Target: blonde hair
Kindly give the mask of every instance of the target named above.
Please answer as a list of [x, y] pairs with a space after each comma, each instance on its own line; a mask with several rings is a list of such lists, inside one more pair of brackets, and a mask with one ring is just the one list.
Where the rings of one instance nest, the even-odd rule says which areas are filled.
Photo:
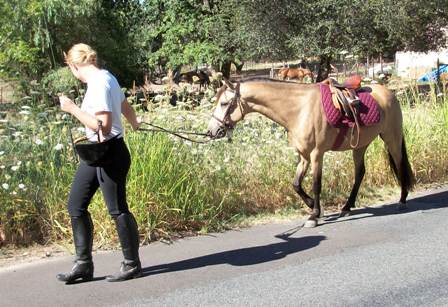
[[88, 64], [92, 64], [96, 66], [97, 66], [97, 54], [95, 50], [87, 44], [80, 43], [72, 46], [68, 52], [68, 54], [64, 53], [65, 61], [68, 64], [77, 65]]

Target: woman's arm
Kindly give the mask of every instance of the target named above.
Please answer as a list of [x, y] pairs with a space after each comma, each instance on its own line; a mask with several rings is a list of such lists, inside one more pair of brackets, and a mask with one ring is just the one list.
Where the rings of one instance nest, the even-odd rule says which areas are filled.
[[141, 123], [140, 122], [137, 118], [136, 114], [134, 110], [130, 104], [128, 102], [126, 98], [122, 101], [122, 113], [131, 125], [134, 131], [139, 129]]
[[110, 112], [98, 112], [93, 116], [83, 111], [70, 99], [63, 95], [59, 97], [61, 108], [61, 110], [71, 114], [77, 118], [80, 122], [92, 130], [96, 130], [98, 126], [98, 120], [102, 120], [102, 132], [103, 136], [107, 136], [110, 132], [112, 127], [112, 117]]

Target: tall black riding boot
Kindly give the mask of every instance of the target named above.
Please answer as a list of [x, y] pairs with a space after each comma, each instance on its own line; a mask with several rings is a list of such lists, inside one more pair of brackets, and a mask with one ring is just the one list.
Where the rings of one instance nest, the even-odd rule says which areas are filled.
[[94, 268], [92, 260], [93, 231], [93, 224], [89, 213], [88, 212], [79, 217], [71, 217], [71, 221], [73, 233], [76, 255], [75, 264], [71, 271], [67, 273], [62, 273], [57, 275], [57, 279], [66, 283], [70, 283], [80, 279], [84, 281], [89, 281], [93, 279], [93, 274]]
[[106, 277], [106, 280], [111, 282], [127, 280], [140, 277], [142, 274], [142, 270], [138, 252], [139, 246], [139, 238], [138, 227], [134, 217], [131, 213], [121, 213], [118, 217], [114, 218], [122, 250], [124, 256], [124, 260], [121, 265], [120, 270], [117, 274]]

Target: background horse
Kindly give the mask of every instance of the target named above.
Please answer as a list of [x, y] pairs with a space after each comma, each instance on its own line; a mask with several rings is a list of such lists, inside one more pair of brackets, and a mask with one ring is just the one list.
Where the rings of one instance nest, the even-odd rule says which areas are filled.
[[199, 90], [205, 90], [210, 84], [210, 79], [209, 74], [206, 70], [200, 69], [197, 69], [189, 71], [182, 73], [178, 73], [173, 77], [173, 81], [177, 84], [181, 82], [185, 82], [191, 84], [195, 83], [196, 79], [199, 84]]
[[[251, 112], [261, 113], [282, 126], [287, 130], [289, 144], [296, 148], [300, 158], [293, 184], [295, 190], [308, 207], [312, 209], [312, 213], [305, 223], [304, 227], [316, 227], [318, 218], [324, 215], [320, 203], [323, 157], [326, 151], [332, 150], [341, 129], [333, 127], [328, 123], [322, 107], [320, 86], [316, 84], [304, 84], [268, 79], [254, 79], [235, 84], [228, 83], [219, 89], [217, 96], [217, 106], [209, 123], [209, 135], [216, 137], [222, 137], [239, 121], [243, 119], [245, 115]], [[359, 141], [356, 148], [352, 148], [350, 135], [345, 135], [343, 140], [339, 142], [338, 151], [353, 150], [353, 155], [355, 170], [355, 181], [346, 204], [342, 207], [340, 216], [348, 215], [355, 202], [357, 194], [365, 173], [364, 156], [367, 148], [372, 141], [379, 135], [385, 143], [389, 156], [389, 161], [392, 169], [401, 186], [400, 209], [406, 208], [406, 200], [409, 190], [413, 188], [414, 178], [407, 156], [402, 126], [402, 115], [400, 105], [393, 93], [383, 86], [375, 84], [370, 86], [372, 96], [378, 103], [380, 114], [380, 120], [377, 124], [370, 126], [361, 126]], [[312, 170], [313, 178], [313, 199], [302, 189], [302, 182], [310, 165]]]
[[279, 70], [278, 74], [279, 78], [283, 80], [287, 80], [296, 79], [302, 83], [305, 76], [309, 76], [311, 78], [311, 82], [314, 82], [314, 77], [312, 72], [308, 69], [298, 67], [300, 68], [283, 68]]

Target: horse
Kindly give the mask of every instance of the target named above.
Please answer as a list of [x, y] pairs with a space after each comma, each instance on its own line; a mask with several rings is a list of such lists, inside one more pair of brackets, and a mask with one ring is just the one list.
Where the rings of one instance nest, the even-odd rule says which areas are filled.
[[[341, 151], [352, 150], [355, 170], [355, 178], [349, 198], [341, 209], [339, 217], [350, 215], [355, 203], [359, 188], [365, 173], [364, 155], [369, 145], [378, 135], [384, 141], [388, 153], [390, 166], [401, 187], [401, 194], [398, 209], [406, 209], [406, 199], [415, 182], [415, 178], [408, 159], [402, 125], [402, 114], [399, 102], [391, 91], [379, 84], [373, 84], [369, 86], [370, 94], [377, 102], [379, 114], [379, 122], [373, 125], [359, 127], [358, 141], [354, 149], [350, 135], [344, 135], [341, 141], [340, 135], [341, 129], [333, 127], [328, 123], [321, 101], [321, 84], [302, 84], [280, 80], [255, 78], [234, 83], [228, 81], [217, 91], [216, 98], [217, 104], [208, 125], [208, 133], [210, 137], [217, 138], [223, 137], [233, 129], [236, 123], [243, 119], [246, 114], [253, 112], [258, 112], [284, 127], [287, 132], [289, 144], [296, 149], [300, 157], [293, 182], [293, 188], [304, 202], [312, 211], [310, 215], [305, 222], [304, 227], [316, 227], [319, 219], [324, 215], [320, 203], [321, 185], [324, 153], [331, 150]], [[310, 165], [313, 176], [312, 186], [313, 198], [306, 193], [302, 187], [302, 182], [308, 170]], [[333, 146], [339, 138], [337, 149]]]
[[210, 84], [210, 78], [208, 72], [202, 69], [195, 69], [197, 70], [193, 70], [182, 73], [176, 74], [173, 80], [177, 85], [181, 82], [186, 82], [190, 84], [191, 84], [195, 83], [196, 79], [199, 84], [199, 90], [206, 89]]
[[309, 76], [311, 78], [311, 82], [314, 82], [314, 76], [312, 72], [308, 69], [298, 67], [300, 68], [281, 68], [278, 73], [279, 78], [283, 80], [289, 79], [288, 80], [294, 79], [298, 79], [299, 82], [303, 82], [303, 80], [305, 76]]

